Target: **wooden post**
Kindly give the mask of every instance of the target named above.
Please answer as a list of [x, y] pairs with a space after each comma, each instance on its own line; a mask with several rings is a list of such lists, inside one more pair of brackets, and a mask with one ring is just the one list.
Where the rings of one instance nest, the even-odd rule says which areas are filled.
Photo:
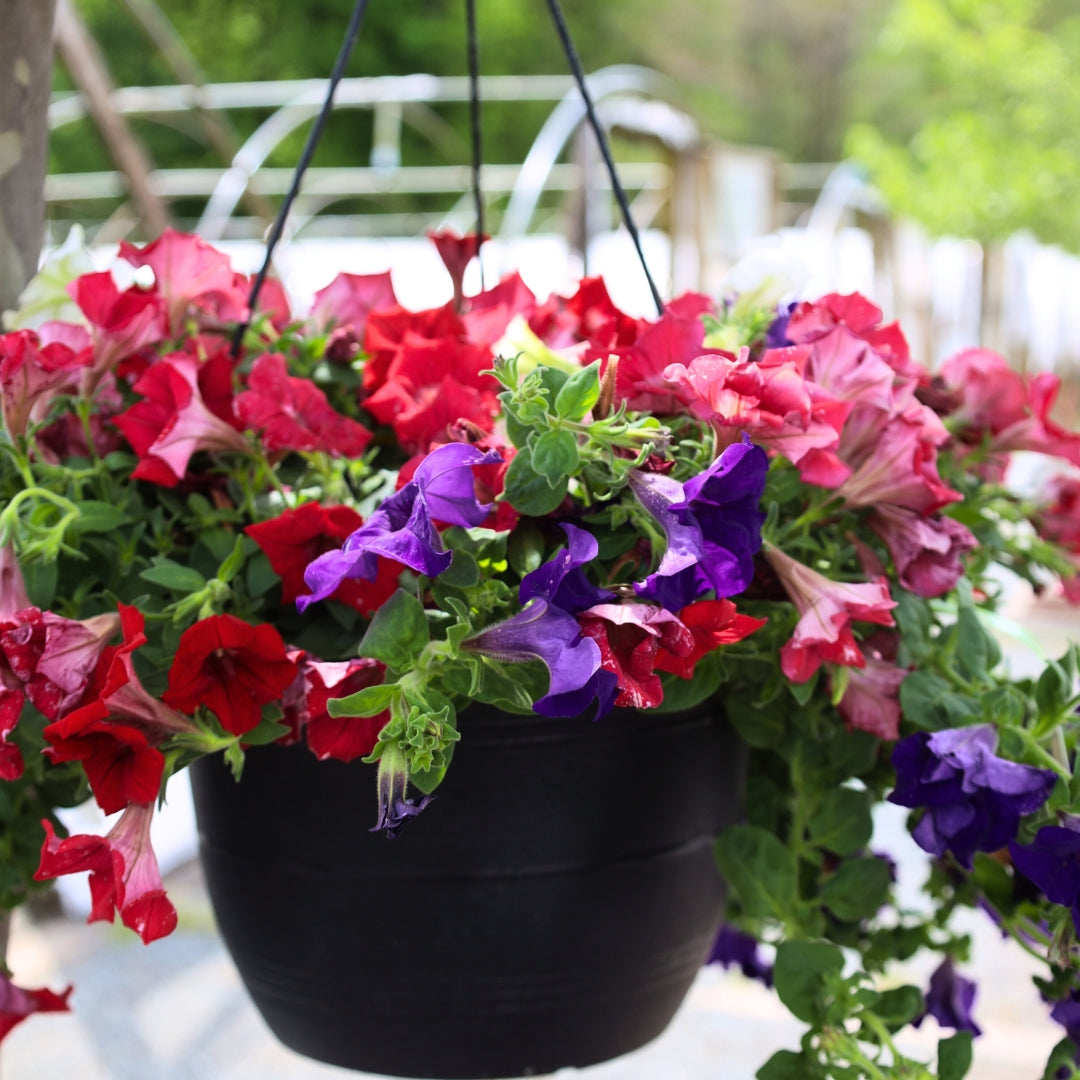
[[53, 27], [55, 0], [0, 0], [0, 123], [0, 311], [14, 308], [22, 289], [37, 270], [37, 261], [44, 235], [45, 207], [43, 192], [47, 163], [47, 136], [46, 113], [51, 88]]

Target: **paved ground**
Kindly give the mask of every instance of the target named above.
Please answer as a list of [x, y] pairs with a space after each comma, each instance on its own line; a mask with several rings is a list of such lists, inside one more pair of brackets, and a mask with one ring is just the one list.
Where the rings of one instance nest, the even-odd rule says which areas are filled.
[[[23, 985], [60, 987], [74, 982], [73, 1014], [36, 1016], [14, 1030], [3, 1045], [1, 1080], [328, 1080], [362, 1075], [308, 1061], [277, 1044], [253, 1008], [216, 934], [197, 863], [188, 861], [167, 874], [167, 885], [180, 913], [180, 930], [147, 948], [125, 930], [98, 923], [88, 927], [61, 913], [16, 914], [8, 960]], [[558, 1080], [748, 1080], [775, 1049], [796, 1046], [801, 1030], [766, 989], [735, 974], [709, 969], [702, 973], [669, 1030], [649, 1046], [615, 1061], [583, 1070], [563, 1070]], [[980, 983], [975, 1016], [986, 1032], [977, 1042], [973, 1080], [1037, 1080], [1049, 1049], [1062, 1034], [1048, 1019], [1030, 980], [1035, 962], [1000, 938], [987, 918], [971, 912], [965, 927], [974, 935], [976, 962], [965, 971]], [[915, 905], [926, 862], [904, 830], [901, 815], [884, 814], [879, 821], [874, 847], [889, 849], [899, 861], [902, 902]], [[1053, 656], [1066, 636], [1075, 632], [1076, 613], [1057, 608], [1024, 621]], [[901, 1042], [930, 1054], [939, 1034], [932, 1020]], [[929, 968], [922, 964], [897, 972], [897, 979], [925, 983]]]

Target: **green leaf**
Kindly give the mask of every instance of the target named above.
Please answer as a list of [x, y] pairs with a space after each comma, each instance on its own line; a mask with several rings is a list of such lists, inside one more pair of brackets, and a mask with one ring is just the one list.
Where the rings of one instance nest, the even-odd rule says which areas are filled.
[[788, 714], [787, 702], [779, 698], [767, 704], [759, 705], [744, 697], [731, 698], [725, 702], [725, 711], [729, 721], [746, 744], [757, 749], [776, 749], [779, 753], [785, 744]]
[[803, 1055], [789, 1050], [778, 1050], [755, 1074], [757, 1080], [806, 1080], [808, 1073], [807, 1063]]
[[231, 582], [244, 564], [246, 538], [242, 535], [238, 535], [232, 549], [228, 556], [221, 562], [217, 575], [219, 580], [226, 583]]
[[424, 794], [431, 794], [440, 785], [444, 778], [454, 751], [454, 746], [452, 743], [446, 750], [440, 765], [427, 770], [410, 770], [408, 779], [410, 783]]
[[871, 813], [872, 798], [868, 791], [845, 788], [836, 788], [826, 792], [808, 823], [810, 840], [816, 846], [840, 855], [852, 855], [864, 848], [870, 839], [873, 828]]
[[883, 992], [874, 1006], [873, 1011], [885, 1024], [890, 1032], [898, 1031], [914, 1019], [923, 1010], [924, 1000], [921, 991], [913, 985], [904, 985]]
[[389, 708], [395, 696], [401, 692], [396, 682], [366, 687], [355, 693], [341, 698], [332, 698], [327, 701], [327, 711], [331, 717], [349, 716], [360, 717], [368, 717], [375, 716]]
[[844, 862], [825, 883], [821, 896], [824, 906], [843, 922], [854, 922], [873, 915], [886, 903], [891, 883], [891, 871], [885, 860], [871, 856]]
[[245, 745], [262, 745], [271, 743], [285, 735], [289, 734], [290, 728], [285, 724], [275, 720], [265, 718], [253, 729], [243, 734], [243, 741]]
[[476, 558], [471, 552], [460, 549], [453, 549], [452, 561], [448, 569], [438, 576], [440, 585], [448, 586], [465, 589], [476, 585], [480, 580], [479, 568]]
[[816, 1023], [824, 1018], [829, 994], [828, 976], [839, 976], [843, 967], [843, 954], [837, 946], [823, 941], [796, 940], [784, 941], [777, 949], [774, 971], [774, 986], [781, 1001], [795, 1017], [809, 1023]]
[[577, 438], [572, 432], [566, 429], [547, 430], [537, 438], [531, 447], [532, 459], [532, 466], [535, 472], [545, 478], [550, 486], [554, 487], [574, 474], [578, 468], [579, 458]]
[[956, 627], [957, 638], [956, 657], [961, 674], [970, 681], [983, 681], [986, 677], [991, 663], [992, 651], [988, 635], [981, 624], [976, 609], [972, 603], [961, 602], [958, 613]]
[[774, 918], [782, 921], [791, 918], [798, 900], [796, 860], [792, 852], [772, 833], [754, 825], [734, 825], [725, 830], [716, 842], [716, 858], [728, 883], [737, 895], [746, 914], [753, 918]]
[[535, 517], [543, 516], [553, 511], [561, 504], [567, 493], [569, 480], [565, 477], [553, 487], [546, 478], [538, 474], [532, 466], [531, 455], [524, 450], [515, 456], [507, 470], [504, 482], [504, 496], [519, 513]]
[[87, 500], [76, 503], [79, 510], [79, 516], [74, 525], [75, 530], [81, 533], [110, 532], [122, 525], [129, 523], [131, 519], [124, 509], [107, 502], [95, 500]]
[[600, 388], [599, 372], [600, 362], [597, 360], [569, 377], [558, 392], [555, 399], [554, 408], [556, 415], [563, 419], [576, 422], [582, 420], [599, 400]]
[[530, 520], [525, 519], [518, 522], [510, 535], [507, 548], [507, 557], [510, 565], [517, 574], [523, 577], [540, 566], [543, 562], [544, 546], [543, 534], [537, 525]]
[[422, 603], [413, 595], [399, 588], [376, 612], [359, 646], [359, 655], [379, 660], [395, 670], [407, 670], [430, 640], [430, 634]]
[[713, 695], [720, 685], [723, 674], [722, 662], [716, 653], [706, 655], [697, 663], [692, 679], [685, 679], [669, 673], [662, 673], [663, 699], [655, 711], [661, 713], [684, 711], [702, 703]]
[[139, 574], [140, 579], [156, 584], [176, 593], [194, 593], [202, 590], [206, 584], [206, 580], [199, 572], [161, 556], [155, 556], [150, 567]]
[[971, 1032], [963, 1031], [938, 1041], [938, 1080], [960, 1080], [967, 1075], [972, 1063], [973, 1054], [972, 1045], [973, 1036]]

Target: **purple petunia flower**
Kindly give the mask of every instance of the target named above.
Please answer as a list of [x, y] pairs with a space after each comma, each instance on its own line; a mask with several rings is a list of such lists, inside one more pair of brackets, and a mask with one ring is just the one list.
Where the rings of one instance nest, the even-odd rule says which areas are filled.
[[1022, 845], [1014, 841], [1008, 845], [1014, 867], [1041, 889], [1049, 901], [1070, 908], [1074, 924], [1080, 933], [1080, 830], [1080, 820], [1073, 818], [1070, 823], [1075, 827], [1052, 826], [1041, 827], [1031, 845]]
[[926, 807], [926, 812], [911, 834], [922, 849], [939, 857], [950, 851], [963, 866], [971, 868], [974, 851], [996, 851], [1015, 837], [1020, 817], [1039, 808], [1048, 798], [1056, 780], [1055, 772], [1001, 759], [993, 754], [998, 738], [994, 727], [987, 724], [930, 733], [921, 732], [899, 741], [891, 755], [897, 776], [896, 789], [888, 796], [890, 802], [907, 807]]
[[[1070, 989], [1068, 997], [1053, 1003], [1050, 1018], [1064, 1027], [1067, 1038], [1072, 1041], [1076, 1049], [1073, 1060], [1075, 1064], [1080, 1065], [1080, 992]], [[1067, 1076], [1072, 1075], [1067, 1065], [1063, 1067], [1054, 1075], [1061, 1076]]]
[[616, 675], [601, 668], [600, 648], [593, 639], [584, 636], [574, 613], [612, 598], [614, 594], [590, 584], [581, 567], [596, 558], [599, 544], [591, 534], [571, 524], [562, 524], [568, 543], [553, 558], [524, 577], [518, 592], [523, 609], [508, 620], [489, 627], [463, 642], [461, 646], [510, 662], [540, 659], [548, 669], [550, 677], [548, 693], [534, 704], [535, 712], [551, 717], [577, 716], [596, 699], [598, 703], [596, 719], [612, 709], [618, 690]]
[[720, 928], [705, 964], [719, 963], [726, 968], [737, 966], [747, 978], [758, 979], [767, 987], [773, 986], [773, 966], [761, 958], [758, 941], [753, 937], [725, 924]]
[[445, 549], [434, 521], [467, 527], [480, 525], [487, 517], [492, 504], [482, 504], [476, 499], [472, 466], [500, 461], [497, 451], [483, 452], [467, 444], [453, 443], [436, 448], [418, 467], [411, 481], [387, 499], [345, 541], [341, 549], [320, 555], [307, 566], [303, 577], [312, 593], [297, 598], [297, 607], [302, 613], [309, 605], [332, 594], [346, 577], [375, 581], [378, 556], [390, 558], [426, 576], [435, 578], [449, 567], [453, 554]]
[[765, 345], [767, 349], [776, 349], [790, 346], [794, 344], [787, 336], [787, 331], [791, 315], [797, 306], [797, 302], [793, 301], [785, 305], [779, 305], [778, 313], [767, 330]]
[[524, 577], [519, 588], [519, 600], [523, 604], [534, 598], [539, 597], [549, 601], [556, 607], [573, 614], [615, 598], [615, 594], [594, 585], [587, 578], [582, 568], [597, 557], [599, 548], [596, 538], [582, 528], [564, 522], [561, 526], [567, 537], [567, 546], [562, 548], [548, 561]]
[[749, 585], [754, 575], [754, 556], [760, 548], [764, 514], [759, 507], [769, 463], [765, 452], [744, 436], [742, 441], [728, 446], [704, 472], [682, 484], [668, 477], [653, 473], [630, 472], [630, 484], [637, 498], [664, 528], [668, 545], [655, 573], [634, 587], [638, 594], [675, 612], [712, 589], [720, 599], [736, 595]]
[[926, 1015], [932, 1016], [941, 1027], [970, 1032], [975, 1036], [981, 1035], [981, 1030], [972, 1017], [971, 1012], [977, 989], [975, 983], [957, 973], [951, 957], [946, 957], [931, 976], [926, 997], [926, 1010], [912, 1025], [918, 1028]]

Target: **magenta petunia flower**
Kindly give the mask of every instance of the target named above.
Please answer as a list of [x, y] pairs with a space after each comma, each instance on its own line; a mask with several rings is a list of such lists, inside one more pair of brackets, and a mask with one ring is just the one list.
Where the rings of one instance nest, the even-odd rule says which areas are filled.
[[876, 506], [869, 519], [870, 526], [883, 539], [891, 554], [901, 585], [918, 596], [929, 598], [941, 596], [953, 588], [963, 573], [962, 556], [976, 547], [976, 538], [965, 525], [944, 515], [927, 517], [899, 506], [883, 503]]

